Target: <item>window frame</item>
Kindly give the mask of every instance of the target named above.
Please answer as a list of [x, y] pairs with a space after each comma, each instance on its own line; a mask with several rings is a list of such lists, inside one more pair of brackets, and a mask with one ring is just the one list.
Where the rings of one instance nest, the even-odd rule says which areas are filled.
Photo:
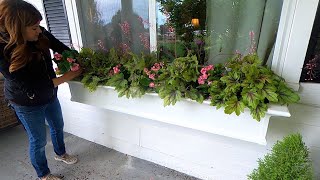
[[[292, 88], [297, 91], [299, 88], [299, 82], [304, 61], [308, 45], [319, 0], [283, 0], [283, 3], [274, 52], [271, 65], [272, 70], [280, 76], [283, 77]], [[65, 0], [66, 9], [70, 28], [72, 41], [76, 49], [79, 49], [83, 46], [81, 34], [81, 30], [78, 16], [76, 0]], [[156, 28], [150, 28], [152, 27], [156, 27], [156, 0], [150, 0], [149, 3], [150, 36], [150, 50], [152, 51], [156, 50], [157, 44]]]

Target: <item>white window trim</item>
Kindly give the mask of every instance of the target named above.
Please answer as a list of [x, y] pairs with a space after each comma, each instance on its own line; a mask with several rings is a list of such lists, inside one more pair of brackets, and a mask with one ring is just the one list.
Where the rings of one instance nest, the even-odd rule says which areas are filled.
[[157, 25], [156, 21], [157, 13], [156, 4], [156, 0], [149, 0], [149, 21], [150, 25], [149, 29], [150, 33], [150, 51], [152, 52], [157, 50]]
[[299, 83], [302, 69], [312, 29], [317, 8], [319, 0], [284, 0], [278, 31], [275, 47], [274, 55], [272, 63], [272, 70], [279, 75], [284, 78], [289, 85], [297, 91], [299, 88]]
[[67, 16], [69, 24], [70, 31], [72, 43], [73, 47], [77, 50], [79, 50], [83, 47], [83, 43], [82, 39], [80, 26], [78, 13], [77, 8], [76, 0], [65, 0], [65, 4]]

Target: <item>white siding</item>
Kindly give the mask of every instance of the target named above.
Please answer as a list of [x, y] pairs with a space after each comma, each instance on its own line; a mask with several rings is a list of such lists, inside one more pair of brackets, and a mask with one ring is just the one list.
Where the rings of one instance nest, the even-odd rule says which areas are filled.
[[299, 104], [290, 106], [291, 118], [271, 118], [267, 135], [267, 146], [263, 146], [234, 139], [211, 134], [167, 124], [112, 111], [101, 109], [86, 105], [72, 102], [70, 100], [70, 94], [67, 83], [59, 88], [59, 96], [63, 109], [65, 121], [65, 130], [70, 133], [80, 137], [114, 149], [124, 153], [154, 162], [180, 171], [195, 176], [205, 179], [214, 179], [233, 180], [246, 179], [246, 175], [250, 173], [257, 165], [257, 160], [265, 155], [276, 141], [289, 134], [299, 132], [303, 135], [304, 140], [310, 149], [317, 179], [320, 179], [320, 139], [317, 137], [320, 132], [320, 108], [313, 107]]

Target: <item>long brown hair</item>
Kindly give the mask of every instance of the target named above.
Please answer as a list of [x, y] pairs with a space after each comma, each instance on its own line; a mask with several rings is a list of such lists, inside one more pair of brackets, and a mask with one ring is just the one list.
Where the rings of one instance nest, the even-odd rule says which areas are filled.
[[[41, 13], [32, 5], [22, 0], [0, 0], [0, 42], [6, 43], [4, 50], [4, 54], [6, 58], [10, 63], [9, 71], [13, 72], [25, 66], [31, 59], [31, 53], [26, 40], [24, 36], [25, 32], [27, 26], [33, 26], [38, 22], [42, 20]], [[40, 35], [37, 43], [39, 47], [40, 46], [46, 46], [48, 39], [42, 35]]]

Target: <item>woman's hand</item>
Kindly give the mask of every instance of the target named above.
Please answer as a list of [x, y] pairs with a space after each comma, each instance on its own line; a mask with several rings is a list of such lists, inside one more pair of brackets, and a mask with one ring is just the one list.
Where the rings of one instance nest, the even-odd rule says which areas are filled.
[[82, 70], [84, 69], [80, 68], [76, 71], [69, 71], [64, 74], [61, 76], [57, 78], [52, 79], [54, 86], [55, 87], [56, 87], [61, 84], [65, 82], [69, 81], [79, 76], [84, 71]]

